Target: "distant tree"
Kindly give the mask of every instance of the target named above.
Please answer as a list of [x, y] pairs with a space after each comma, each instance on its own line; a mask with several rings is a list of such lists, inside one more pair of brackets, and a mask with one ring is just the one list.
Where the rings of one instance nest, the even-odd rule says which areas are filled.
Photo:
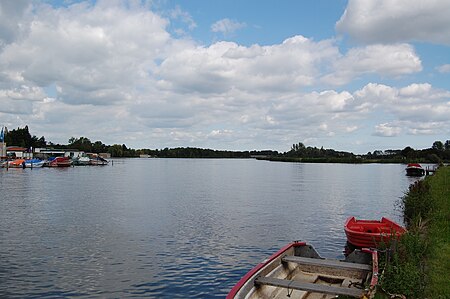
[[438, 155], [434, 154], [431, 154], [427, 156], [427, 160], [432, 163], [439, 164], [443, 161], [441, 159]]
[[41, 136], [36, 142], [34, 146], [35, 147], [44, 147], [48, 144], [47, 143], [44, 136]]
[[92, 152], [93, 150], [93, 145], [89, 138], [85, 137], [75, 138], [76, 137], [72, 137], [69, 139], [69, 143], [68, 145], [69, 147], [77, 149], [81, 151], [88, 152]]
[[444, 144], [440, 141], [435, 141], [432, 146], [432, 149], [439, 151], [443, 151], [444, 149]]
[[447, 140], [445, 143], [444, 148], [445, 146], [445, 150], [448, 150], [446, 151], [450, 150], [450, 140]]
[[122, 145], [117, 144], [113, 144], [115, 145], [110, 146], [108, 150], [108, 153], [110, 153], [112, 157], [124, 157], [124, 154]]
[[379, 150], [375, 150], [373, 153], [374, 156], [383, 156], [383, 151]]
[[401, 151], [401, 155], [406, 158], [414, 158], [416, 154], [416, 151], [412, 148], [408, 146], [406, 147]]
[[92, 144], [92, 151], [95, 153], [100, 153], [107, 152], [107, 146], [100, 141], [97, 141]]
[[35, 136], [30, 134], [28, 126], [27, 125], [23, 128], [19, 128], [8, 131], [8, 132], [5, 136], [5, 142], [9, 145], [13, 145], [22, 147], [26, 148], [37, 147], [42, 147], [46, 145], [45, 139], [43, 135], [40, 139]]

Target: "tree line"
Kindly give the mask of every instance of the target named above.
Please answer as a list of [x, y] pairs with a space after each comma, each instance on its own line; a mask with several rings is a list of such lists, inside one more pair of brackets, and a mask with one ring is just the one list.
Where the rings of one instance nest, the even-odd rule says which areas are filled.
[[439, 163], [443, 161], [450, 161], [450, 139], [444, 142], [440, 141], [435, 141], [430, 148], [417, 150], [408, 146], [401, 150], [376, 150], [363, 155], [356, 155], [350, 152], [306, 146], [301, 142], [292, 145], [291, 149], [287, 152], [281, 153], [272, 150], [256, 151], [233, 151], [206, 149], [190, 147], [167, 148], [161, 149], [135, 149], [129, 148], [124, 144], [107, 145], [100, 141], [92, 141], [86, 137], [71, 137], [66, 144], [55, 144], [46, 140], [44, 136], [38, 137], [30, 134], [28, 126], [23, 128], [19, 128], [9, 131], [5, 136], [5, 142], [9, 145], [13, 145], [31, 149], [31, 148], [42, 147], [64, 149], [75, 149], [90, 153], [109, 153], [113, 157], [138, 157], [141, 155], [148, 155], [153, 157], [168, 158], [246, 158], [257, 157], [264, 159], [291, 161], [316, 162], [345, 162], [356, 163], [364, 161], [379, 162], [422, 162]]
[[189, 147], [170, 148], [158, 149], [135, 149], [129, 148], [124, 144], [107, 145], [100, 141], [92, 142], [88, 137], [71, 137], [66, 144], [56, 144], [46, 140], [44, 136], [39, 138], [30, 134], [28, 126], [23, 128], [19, 128], [8, 131], [5, 137], [5, 142], [9, 145], [18, 146], [29, 149], [42, 147], [61, 149], [65, 150], [74, 149], [90, 153], [109, 153], [113, 157], [138, 157], [141, 155], [148, 155], [153, 157], [168, 158], [249, 158], [256, 155], [277, 155], [278, 152], [269, 150], [267, 151], [232, 151], [205, 149]]
[[421, 162], [440, 163], [444, 161], [450, 161], [450, 140], [446, 140], [444, 144], [442, 141], [435, 141], [430, 148], [416, 150], [409, 146], [408, 146], [401, 150], [396, 150], [390, 149], [382, 151], [383, 150], [376, 150], [363, 155], [356, 155], [350, 152], [336, 151], [332, 149], [328, 149], [313, 147], [307, 147], [302, 143], [294, 144], [289, 151], [281, 155], [282, 158], [292, 158], [303, 159], [303, 161], [323, 160], [326, 159], [329, 161], [338, 159], [343, 160], [347, 160], [350, 162], [366, 161], [377, 162]]

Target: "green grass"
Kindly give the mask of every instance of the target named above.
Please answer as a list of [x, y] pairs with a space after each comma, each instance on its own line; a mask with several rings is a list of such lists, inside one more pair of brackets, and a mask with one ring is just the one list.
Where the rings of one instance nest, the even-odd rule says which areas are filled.
[[381, 286], [387, 293], [404, 295], [408, 298], [450, 298], [450, 167], [441, 167], [434, 176], [429, 177], [412, 185], [402, 201], [404, 216], [408, 231], [401, 239], [390, 258], [383, 261], [384, 273], [381, 279]]
[[430, 239], [430, 253], [428, 257], [426, 272], [427, 276], [427, 286], [425, 292], [426, 298], [450, 298], [450, 167], [441, 167], [436, 175], [430, 179], [431, 191], [431, 197], [435, 203], [435, 207], [432, 212], [428, 235]]

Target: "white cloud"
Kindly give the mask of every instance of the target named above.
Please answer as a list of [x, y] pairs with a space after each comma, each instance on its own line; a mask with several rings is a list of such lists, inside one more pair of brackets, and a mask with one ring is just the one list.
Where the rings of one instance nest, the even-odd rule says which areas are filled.
[[212, 32], [221, 33], [227, 36], [228, 35], [232, 34], [238, 30], [246, 27], [247, 25], [243, 23], [237, 21], [226, 18], [218, 21], [211, 25], [211, 30]]
[[442, 65], [436, 68], [440, 73], [450, 73], [450, 64], [446, 64]]
[[301, 36], [297, 36], [285, 40], [282, 44], [269, 46], [254, 45], [250, 47], [244, 47], [232, 42], [218, 42], [208, 47], [199, 46], [195, 47], [189, 47], [169, 57], [162, 62], [158, 75], [161, 79], [158, 83], [167, 88], [175, 88], [184, 92], [223, 93], [235, 89], [252, 92], [274, 92], [290, 90], [297, 90], [302, 87], [314, 84], [320, 74], [321, 64], [325, 64], [333, 60], [338, 54], [338, 50], [330, 40], [315, 42]]
[[197, 25], [190, 14], [187, 12], [182, 10], [180, 6], [177, 5], [172, 11], [171, 10], [170, 17], [173, 19], [180, 19], [183, 23], [187, 24], [189, 29], [192, 30], [196, 28], [198, 26]]
[[378, 74], [382, 76], [390, 76], [395, 77], [415, 73], [422, 70], [421, 61], [414, 51], [413, 47], [407, 44], [403, 44], [383, 45], [380, 44], [350, 49], [346, 54], [335, 61], [333, 65], [333, 72], [324, 76], [323, 80], [328, 83], [335, 85], [343, 85], [365, 74]]
[[450, 45], [450, 2], [446, 0], [430, 0], [426, 1], [418, 0], [382, 0], [378, 1], [372, 0], [349, 0], [346, 10], [336, 25], [337, 32], [346, 33], [358, 41], [369, 43], [389, 43], [413, 41], [419, 41]]
[[[288, 148], [292, 142], [331, 140], [331, 136], [352, 138], [358, 134], [371, 134], [373, 123], [378, 124], [375, 130], [379, 136], [435, 134], [450, 128], [450, 91], [435, 89], [431, 83], [415, 83], [400, 87], [388, 80], [421, 72], [422, 63], [412, 46], [405, 44], [378, 44], [353, 48], [341, 53], [337, 39], [317, 40], [299, 35], [291, 37], [278, 44], [244, 46], [237, 43], [220, 41], [209, 45], [201, 45], [188, 38], [174, 38], [168, 31], [169, 21], [135, 1], [100, 1], [95, 4], [84, 2], [55, 9], [47, 5], [34, 4], [32, 11], [24, 5], [9, 23], [22, 24], [20, 28], [12, 26], [12, 38], [6, 39], [0, 50], [0, 119], [4, 125], [16, 127], [28, 124], [32, 130], [54, 142], [67, 142], [68, 137], [81, 135], [110, 144], [130, 142], [131, 147], [209, 146], [213, 148], [244, 149], [255, 146]], [[189, 23], [189, 15], [178, 9], [168, 17]], [[383, 78], [384, 84], [378, 83], [363, 83], [368, 78]], [[362, 80], [351, 88], [342, 84]], [[225, 26], [217, 32], [232, 32]]]
[[129, 9], [119, 6], [110, 6], [108, 2], [100, 2], [92, 7], [85, 3], [74, 5], [67, 8], [51, 9], [45, 5], [36, 7], [36, 14], [29, 28], [29, 33], [13, 43], [8, 44], [0, 55], [0, 66], [10, 72], [17, 72], [25, 81], [44, 87], [53, 83], [60, 87], [60, 99], [70, 103], [83, 103], [100, 104], [117, 101], [121, 94], [130, 94], [135, 85], [144, 84], [148, 79], [147, 75], [155, 66], [154, 60], [162, 56], [168, 46], [170, 35], [165, 31], [166, 21], [150, 11], [138, 7]]
[[381, 136], [397, 136], [403, 132], [408, 132], [415, 135], [426, 134], [435, 134], [444, 133], [446, 128], [450, 127], [450, 120], [448, 116], [450, 113], [450, 92], [433, 88], [430, 84], [426, 83], [422, 84], [414, 84], [401, 88], [396, 88], [384, 85], [371, 83], [354, 93], [355, 98], [361, 102], [366, 102], [373, 114], [375, 120], [378, 113], [380, 117], [387, 117], [395, 119], [395, 122], [385, 123], [376, 126], [376, 135]]
[[391, 124], [387, 123], [383, 123], [376, 126], [375, 127], [375, 131], [374, 135], [378, 136], [387, 137], [394, 137], [398, 136], [401, 132], [401, 128]]
[[28, 25], [29, 25], [24, 16], [28, 14], [30, 10], [30, 0], [17, 0], [15, 1], [0, 1], [0, 50], [4, 46], [13, 42], [22, 34], [24, 34]]

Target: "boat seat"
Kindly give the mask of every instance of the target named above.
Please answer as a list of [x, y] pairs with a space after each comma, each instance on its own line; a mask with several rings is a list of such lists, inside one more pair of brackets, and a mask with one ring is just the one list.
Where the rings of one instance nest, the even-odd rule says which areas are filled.
[[340, 260], [335, 260], [315, 258], [302, 257], [296, 256], [291, 256], [287, 255], [282, 258], [282, 262], [289, 262], [306, 265], [319, 266], [336, 268], [343, 269], [356, 270], [371, 271], [372, 269], [371, 265], [355, 263], [339, 261]]
[[266, 285], [286, 288], [289, 289], [293, 289], [325, 294], [332, 294], [350, 296], [359, 298], [363, 294], [363, 290], [359, 289], [344, 287], [339, 287], [320, 284], [309, 283], [305, 282], [290, 280], [281, 279], [265, 277], [259, 277], [255, 279], [255, 285]]

